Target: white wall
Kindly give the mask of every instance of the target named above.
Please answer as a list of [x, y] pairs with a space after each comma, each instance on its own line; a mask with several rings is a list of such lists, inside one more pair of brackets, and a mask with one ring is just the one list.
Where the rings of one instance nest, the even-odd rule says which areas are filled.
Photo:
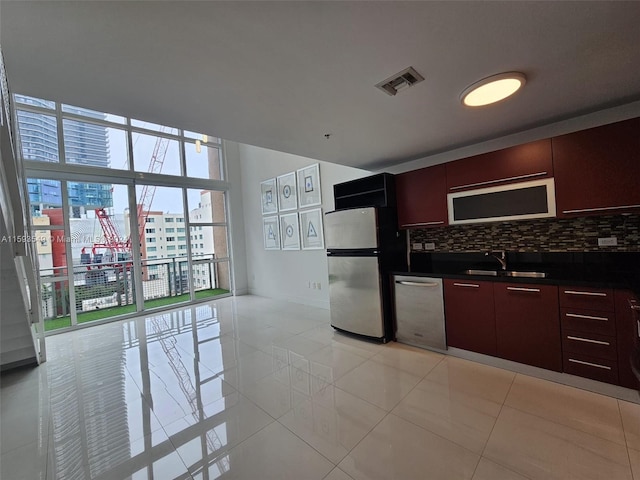
[[[244, 226], [248, 288], [250, 293], [329, 309], [327, 258], [325, 250], [278, 251], [264, 249], [263, 243], [260, 182], [319, 162], [322, 191], [322, 208], [324, 213], [334, 209], [333, 192], [334, 184], [369, 175], [369, 171], [346, 167], [262, 148], [236, 143], [235, 151], [230, 145], [226, 150], [228, 162], [237, 161], [241, 169], [242, 202], [244, 210]], [[230, 176], [233, 190], [237, 190], [238, 182]], [[236, 244], [236, 259], [239, 254], [238, 237], [233, 237]], [[320, 289], [309, 288], [309, 282], [320, 284]]]
[[232, 240], [229, 246], [230, 254], [233, 260], [231, 265], [232, 273], [232, 291], [234, 295], [241, 295], [249, 293], [249, 287], [247, 273], [247, 261], [245, 239], [245, 228], [243, 192], [241, 170], [241, 163], [238, 143], [227, 141], [223, 141], [226, 165], [227, 178], [232, 185], [228, 194], [228, 208], [230, 236]]

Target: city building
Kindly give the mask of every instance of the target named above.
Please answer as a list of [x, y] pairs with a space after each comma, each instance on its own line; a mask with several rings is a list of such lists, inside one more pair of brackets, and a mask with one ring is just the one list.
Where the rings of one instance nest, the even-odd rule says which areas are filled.
[[[107, 129], [103, 126], [87, 122], [65, 119], [64, 124], [64, 143], [65, 161], [70, 164], [104, 167], [110, 166], [110, 156]], [[23, 155], [25, 159], [52, 162], [60, 162], [56, 120], [55, 116], [21, 110], [17, 114]], [[80, 218], [88, 206], [112, 207], [112, 193], [109, 185], [74, 182], [70, 182], [68, 195], [72, 218]], [[62, 205], [60, 183], [53, 180], [31, 178], [27, 180], [30, 201], [33, 213], [39, 212], [43, 209]], [[66, 112], [100, 120], [107, 118], [105, 114], [82, 108], [64, 105]], [[15, 100], [25, 105], [51, 108], [52, 102], [22, 95], [17, 95]]]

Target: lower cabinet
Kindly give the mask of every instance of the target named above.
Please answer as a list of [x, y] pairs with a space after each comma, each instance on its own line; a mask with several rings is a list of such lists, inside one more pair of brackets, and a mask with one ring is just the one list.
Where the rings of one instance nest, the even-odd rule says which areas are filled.
[[631, 360], [635, 348], [636, 324], [628, 301], [635, 298], [632, 291], [578, 287], [484, 281], [444, 279], [445, 313], [448, 346], [455, 347], [542, 368], [584, 377], [633, 389], [639, 389], [638, 380], [632, 371]]
[[506, 359], [551, 370], [562, 371], [562, 354], [560, 330], [558, 295], [558, 290], [556, 286], [532, 284], [513, 283], [495, 283], [494, 288], [497, 349], [497, 356]]
[[444, 286], [446, 329], [447, 345], [487, 355], [496, 356], [496, 328], [494, 306], [493, 282], [472, 281], [445, 279]]
[[567, 373], [613, 384], [619, 384], [618, 344], [616, 336], [617, 325], [614, 304], [614, 290], [597, 288], [569, 286], [561, 286], [559, 293], [561, 312], [561, 319], [563, 354], [563, 371]]
[[619, 385], [637, 390], [640, 389], [640, 384], [632, 369], [632, 356], [634, 355], [635, 339], [637, 334], [636, 329], [638, 328], [630, 306], [630, 300], [638, 300], [631, 291], [623, 290], [615, 290], [614, 294], [615, 298], [615, 315], [616, 323]]

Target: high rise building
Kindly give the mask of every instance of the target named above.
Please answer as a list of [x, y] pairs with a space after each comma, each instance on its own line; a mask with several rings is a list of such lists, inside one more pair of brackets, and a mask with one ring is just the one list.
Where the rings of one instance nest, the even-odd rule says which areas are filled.
[[[72, 164], [105, 167], [110, 167], [109, 141], [106, 126], [64, 118], [63, 128], [65, 159], [67, 163]], [[23, 155], [24, 159], [51, 162], [59, 162], [59, 150], [56, 119], [54, 115], [18, 109], [17, 114]], [[69, 182], [69, 203], [72, 217], [79, 217], [84, 208], [110, 207], [113, 205], [111, 187], [107, 184]], [[35, 215], [44, 208], [61, 206], [62, 202], [59, 182], [45, 179], [28, 179], [28, 188], [30, 200]], [[65, 105], [63, 111], [83, 116], [88, 119], [106, 120], [106, 115], [95, 111]], [[16, 95], [16, 101], [21, 104], [49, 108], [54, 106], [53, 102], [25, 96]]]

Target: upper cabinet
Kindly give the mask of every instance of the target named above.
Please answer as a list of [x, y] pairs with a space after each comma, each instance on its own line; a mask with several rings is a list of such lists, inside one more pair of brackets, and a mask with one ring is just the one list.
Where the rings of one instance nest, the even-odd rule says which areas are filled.
[[399, 228], [414, 228], [435, 227], [447, 225], [446, 180], [446, 170], [445, 165], [437, 165], [401, 174], [396, 176], [396, 190], [398, 213]]
[[552, 143], [556, 192], [557, 217], [614, 214], [640, 210], [640, 123], [640, 118], [628, 120], [552, 138]]
[[387, 173], [382, 173], [334, 185], [334, 197], [336, 210], [342, 209], [368, 207], [385, 207], [396, 208], [396, 197], [395, 180], [394, 175]]
[[471, 189], [475, 189], [549, 177], [554, 177], [554, 167], [552, 159], [551, 138], [537, 141], [458, 160], [446, 164], [446, 180], [448, 193]]

